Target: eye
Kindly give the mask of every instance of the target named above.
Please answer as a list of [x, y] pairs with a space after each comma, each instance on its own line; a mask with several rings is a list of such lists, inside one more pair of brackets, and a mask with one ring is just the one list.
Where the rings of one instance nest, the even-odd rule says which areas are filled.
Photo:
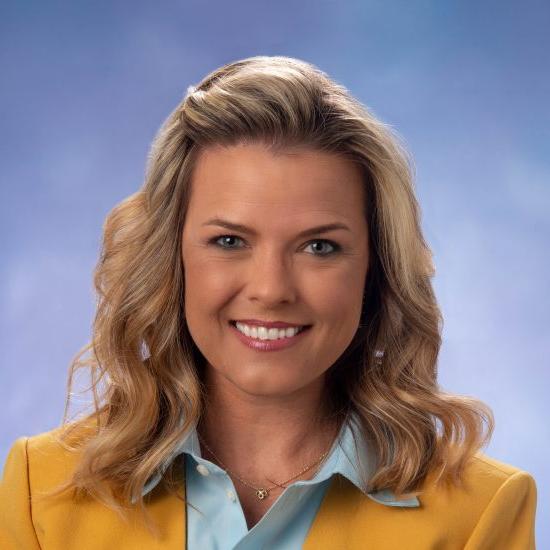
[[[220, 248], [228, 250], [242, 248], [234, 245], [235, 241], [244, 241], [240, 238], [234, 235], [218, 235], [207, 242]], [[316, 244], [327, 245], [332, 248], [323, 252], [322, 245], [320, 251], [318, 246], [315, 250], [314, 256], [325, 257], [335, 254], [341, 250], [341, 246], [331, 240], [323, 239], [317, 239], [309, 242], [308, 247]]]
[[[328, 244], [333, 249], [319, 254], [315, 254], [313, 255], [324, 256], [328, 256], [336, 253], [342, 248], [338, 244], [332, 241], [324, 239], [320, 239], [312, 241], [307, 245], [309, 246], [313, 244], [319, 243], [327, 245]], [[315, 250], [319, 251], [319, 247]]]
[[[225, 246], [225, 244], [230, 244], [230, 242], [236, 239], [239, 240], [243, 240], [233, 235], [221, 235], [211, 239], [208, 244], [213, 244], [220, 247], [221, 248], [230, 249], [237, 248], [233, 246]], [[226, 243], [224, 244], [220, 244], [217, 242], [221, 240]]]

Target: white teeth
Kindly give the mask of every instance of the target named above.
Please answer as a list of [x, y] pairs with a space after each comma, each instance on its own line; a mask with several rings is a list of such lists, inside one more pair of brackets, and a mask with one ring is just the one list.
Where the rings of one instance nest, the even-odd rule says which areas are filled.
[[268, 328], [261, 326], [249, 326], [239, 322], [236, 322], [237, 329], [248, 337], [264, 340], [274, 340], [282, 338], [289, 338], [295, 336], [300, 331], [302, 327], [289, 327], [284, 329], [272, 328]]

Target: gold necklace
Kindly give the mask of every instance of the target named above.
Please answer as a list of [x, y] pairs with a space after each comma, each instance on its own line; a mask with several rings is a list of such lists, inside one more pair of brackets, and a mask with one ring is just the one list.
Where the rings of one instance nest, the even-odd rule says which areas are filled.
[[[315, 466], [320, 464], [327, 455], [329, 451], [324, 452], [315, 462], [301, 470], [300, 472], [284, 482], [280, 483], [276, 483], [270, 487], [255, 487], [240, 477], [229, 469], [215, 454], [197, 432], [198, 437], [200, 441], [225, 470], [235, 477], [245, 485], [253, 489], [258, 499], [262, 500], [269, 496], [271, 490], [277, 487], [282, 487], [286, 488], [286, 484], [303, 474]], [[329, 449], [332, 447], [332, 442]]]

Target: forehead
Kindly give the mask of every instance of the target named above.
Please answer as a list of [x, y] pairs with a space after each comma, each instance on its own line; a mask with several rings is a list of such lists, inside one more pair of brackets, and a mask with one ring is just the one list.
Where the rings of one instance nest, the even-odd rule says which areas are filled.
[[330, 213], [342, 217], [362, 216], [364, 196], [363, 174], [360, 166], [349, 159], [337, 154], [302, 148], [285, 149], [277, 152], [272, 151], [262, 144], [239, 144], [230, 146], [213, 146], [203, 149], [198, 156], [192, 176], [192, 191], [188, 215], [193, 218], [209, 216], [213, 213], [223, 214], [229, 211], [238, 215], [279, 217], [306, 216], [316, 213]]

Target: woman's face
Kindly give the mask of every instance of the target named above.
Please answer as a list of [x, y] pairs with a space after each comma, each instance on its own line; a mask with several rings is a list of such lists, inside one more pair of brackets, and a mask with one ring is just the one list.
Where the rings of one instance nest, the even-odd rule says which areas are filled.
[[[358, 327], [368, 264], [368, 237], [364, 209], [364, 190], [360, 167], [334, 154], [310, 150], [288, 150], [276, 157], [261, 144], [205, 148], [197, 160], [192, 183], [192, 194], [183, 230], [182, 255], [185, 277], [185, 311], [188, 328], [197, 346], [206, 358], [209, 379], [234, 386], [249, 395], [281, 397], [323, 385], [325, 373], [349, 345]], [[281, 321], [297, 326], [312, 325], [283, 348], [268, 351], [251, 347], [249, 337], [242, 336], [231, 323], [237, 320]], [[339, 224], [342, 228], [304, 234], [307, 230], [326, 224]], [[223, 222], [239, 225], [243, 228], [223, 226]], [[255, 339], [263, 346], [271, 340]]]

